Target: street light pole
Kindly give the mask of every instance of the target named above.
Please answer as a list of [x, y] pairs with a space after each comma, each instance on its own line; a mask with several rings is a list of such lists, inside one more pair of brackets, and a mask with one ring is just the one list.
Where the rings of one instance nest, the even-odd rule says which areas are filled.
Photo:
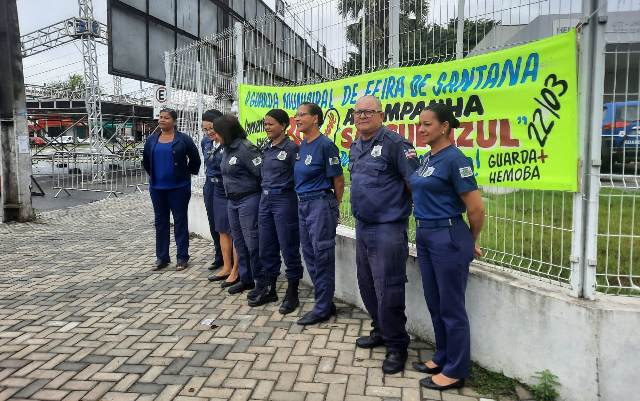
[[30, 154], [22, 60], [20, 34], [16, 0], [0, 1], [0, 55], [0, 89], [0, 221], [29, 221], [32, 217], [32, 208], [30, 187], [31, 175], [31, 158]]

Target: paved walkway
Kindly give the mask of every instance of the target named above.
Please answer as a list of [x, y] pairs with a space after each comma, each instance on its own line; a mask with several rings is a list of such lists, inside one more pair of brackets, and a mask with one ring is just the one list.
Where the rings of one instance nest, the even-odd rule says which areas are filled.
[[[150, 272], [149, 267], [153, 261], [154, 237], [151, 206], [146, 193], [107, 200], [69, 209], [44, 213], [35, 223], [0, 225], [0, 399], [73, 400], [319, 400], [377, 401], [382, 400], [435, 400], [476, 401], [480, 398], [471, 388], [443, 393], [421, 390], [417, 380], [424, 376], [408, 369], [402, 374], [384, 376], [380, 367], [385, 354], [382, 348], [373, 352], [355, 348], [355, 338], [369, 331], [369, 321], [364, 313], [349, 305], [338, 303], [338, 316], [327, 323], [306, 329], [294, 324], [297, 318], [312, 307], [312, 289], [302, 288], [302, 310], [288, 316], [279, 315], [276, 304], [255, 308], [246, 306], [246, 295], [231, 296], [206, 280], [207, 272], [203, 267], [213, 249], [208, 241], [195, 237], [191, 243], [191, 267], [184, 271]], [[429, 345], [413, 341], [409, 359], [428, 358], [433, 351]], [[202, 324], [203, 319], [214, 319], [211, 325]]]

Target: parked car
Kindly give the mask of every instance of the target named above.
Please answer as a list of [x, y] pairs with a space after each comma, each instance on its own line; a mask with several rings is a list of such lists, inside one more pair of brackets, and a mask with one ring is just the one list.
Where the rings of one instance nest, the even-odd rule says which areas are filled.
[[628, 101], [626, 102], [619, 102], [605, 103], [603, 111], [601, 157], [602, 161], [601, 172], [623, 172], [625, 163], [632, 162], [640, 162], [640, 101]]

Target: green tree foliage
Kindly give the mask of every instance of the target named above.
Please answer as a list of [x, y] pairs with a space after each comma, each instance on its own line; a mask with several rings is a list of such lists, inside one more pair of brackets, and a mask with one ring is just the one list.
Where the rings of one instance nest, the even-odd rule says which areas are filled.
[[45, 85], [53, 89], [69, 91], [70, 92], [83, 92], [86, 87], [83, 76], [79, 74], [71, 74], [66, 81], [55, 81]]
[[[345, 19], [355, 21], [347, 26], [346, 37], [353, 50], [349, 51], [343, 67], [346, 73], [361, 72], [362, 28], [363, 20], [365, 25], [364, 45], [365, 53], [365, 72], [387, 67], [389, 60], [389, 0], [339, 0], [338, 5], [338, 12]], [[404, 66], [425, 64], [443, 61], [454, 58], [456, 50], [456, 31], [457, 21], [454, 17], [445, 24], [428, 23], [429, 5], [427, 0], [400, 0], [400, 65]], [[487, 19], [464, 20], [464, 52], [465, 56], [496, 25], [495, 21]]]

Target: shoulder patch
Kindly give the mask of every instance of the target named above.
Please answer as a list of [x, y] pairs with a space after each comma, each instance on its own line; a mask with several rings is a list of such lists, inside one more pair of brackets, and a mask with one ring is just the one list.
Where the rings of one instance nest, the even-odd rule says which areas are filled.
[[471, 167], [467, 166], [468, 167], [459, 168], [459, 171], [461, 178], [465, 178], [473, 176], [473, 171]]
[[417, 154], [415, 149], [414, 148], [404, 149], [404, 154], [407, 160], [408, 159], [413, 159], [417, 157]]
[[340, 161], [338, 157], [330, 157], [329, 160], [329, 165], [336, 165], [340, 163]]

